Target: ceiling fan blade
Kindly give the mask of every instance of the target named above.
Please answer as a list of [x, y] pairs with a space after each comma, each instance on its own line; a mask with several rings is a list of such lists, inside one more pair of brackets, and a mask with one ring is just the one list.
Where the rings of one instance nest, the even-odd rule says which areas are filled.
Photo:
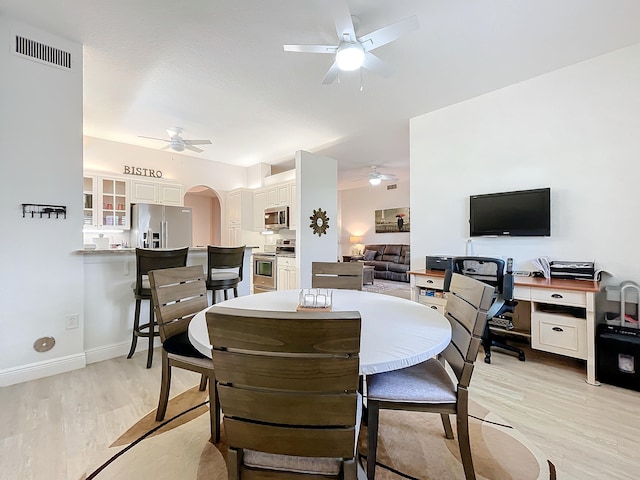
[[195, 147], [185, 143], [184, 147], [185, 149], [199, 153], [203, 152], [204, 150], [197, 147]]
[[392, 174], [379, 174], [378, 177], [379, 178], [384, 181], [394, 181], [398, 180], [398, 177], [396, 175]]
[[170, 140], [164, 139], [153, 137], [143, 136], [139, 136], [139, 138], [142, 138], [156, 140], [167, 142], [170, 142]]
[[212, 141], [210, 140], [183, 140], [183, 143], [186, 145], [199, 145], [212, 144]]
[[368, 70], [381, 75], [385, 77], [389, 77], [393, 74], [394, 70], [391, 66], [386, 63], [373, 54], [369, 52], [365, 53], [365, 58], [363, 62], [362, 67]]
[[339, 69], [337, 63], [338, 62], [334, 62], [326, 74], [322, 81], [322, 85], [327, 85], [333, 83], [337, 78], [339, 73]]
[[404, 34], [410, 31], [419, 29], [419, 25], [417, 16], [413, 16], [405, 19], [382, 28], [358, 38], [366, 52], [374, 49], [389, 43], [397, 39]]
[[284, 51], [292, 52], [309, 53], [328, 53], [335, 54], [338, 47], [333, 45], [283, 45]]
[[341, 42], [345, 41], [350, 42], [356, 42], [356, 36], [352, 18], [346, 2], [335, 2], [332, 9], [337, 34]]

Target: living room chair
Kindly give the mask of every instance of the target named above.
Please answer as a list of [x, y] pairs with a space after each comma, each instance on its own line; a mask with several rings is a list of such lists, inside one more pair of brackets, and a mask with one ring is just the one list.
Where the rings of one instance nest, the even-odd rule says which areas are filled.
[[228, 290], [233, 288], [234, 298], [238, 296], [238, 284], [243, 280], [243, 270], [245, 246], [235, 247], [228, 247], [208, 246], [207, 251], [207, 270], [206, 289], [212, 291], [212, 304], [216, 304], [216, 291], [224, 291], [224, 300], [228, 300]]
[[312, 262], [312, 288], [326, 288], [343, 289], [362, 290], [363, 286], [363, 268], [364, 264], [361, 262]]
[[227, 465], [230, 479], [271, 478], [275, 479], [316, 478], [355, 479], [364, 475], [356, 460], [356, 448], [361, 412], [361, 397], [358, 392], [360, 337], [361, 320], [359, 312], [285, 312], [261, 311], [214, 306], [206, 314], [220, 401], [224, 415], [223, 420], [228, 444]]
[[[148, 273], [152, 270], [185, 266], [187, 262], [188, 252], [188, 247], [178, 249], [168, 250], [136, 248], [136, 282], [132, 285], [135, 301], [135, 310], [131, 345], [127, 358], [131, 359], [135, 352], [138, 337], [145, 337], [149, 339], [147, 358], [147, 369], [152, 366], [154, 343], [154, 337], [158, 336], [154, 319], [154, 310], [152, 302], [152, 295], [149, 282]], [[149, 300], [149, 322], [140, 325], [141, 300]]]
[[510, 271], [505, 273], [505, 263], [502, 259], [486, 257], [453, 257], [453, 271], [457, 273], [477, 279], [495, 287], [496, 291], [494, 302], [487, 315], [487, 324], [482, 340], [483, 347], [485, 354], [484, 363], [491, 363], [491, 348], [495, 347], [512, 352], [517, 354], [520, 361], [525, 361], [525, 354], [523, 350], [512, 345], [507, 344], [503, 337], [492, 331], [491, 326], [499, 326], [510, 325], [510, 322], [501, 318], [504, 314], [513, 313], [518, 301], [513, 301], [514, 279]]
[[202, 265], [149, 271], [149, 276], [153, 301], [162, 345], [162, 368], [161, 387], [156, 417], [156, 421], [164, 420], [170, 392], [172, 366], [181, 368], [201, 374], [200, 390], [204, 391], [208, 383], [209, 390], [211, 439], [216, 443], [220, 441], [220, 409], [217, 397], [212, 360], [195, 349], [189, 340], [187, 331], [190, 322], [193, 317], [208, 306], [208, 298]]
[[[437, 358], [403, 369], [367, 376], [367, 412], [368, 429], [367, 478], [371, 480], [375, 478], [379, 415], [379, 409], [405, 410], [440, 413], [446, 438], [454, 439], [449, 414], [456, 414], [458, 442], [466, 480], [476, 479], [471, 454], [468, 425], [468, 389], [486, 321], [487, 311], [491, 304], [494, 288], [482, 282], [454, 273], [451, 278], [445, 313], [452, 329], [452, 341]], [[445, 360], [454, 373], [458, 382], [454, 382], [445, 368]]]

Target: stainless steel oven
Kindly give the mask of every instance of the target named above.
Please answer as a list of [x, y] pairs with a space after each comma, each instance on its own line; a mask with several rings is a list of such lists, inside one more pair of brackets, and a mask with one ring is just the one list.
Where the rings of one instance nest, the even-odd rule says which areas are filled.
[[276, 258], [275, 254], [270, 255], [260, 254], [253, 255], [253, 293], [267, 292], [276, 290], [277, 284], [276, 276], [277, 272], [276, 263]]

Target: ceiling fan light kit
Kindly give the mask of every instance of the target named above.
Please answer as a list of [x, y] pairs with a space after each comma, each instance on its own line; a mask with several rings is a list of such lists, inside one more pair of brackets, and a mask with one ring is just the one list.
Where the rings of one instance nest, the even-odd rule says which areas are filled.
[[336, 55], [336, 61], [338, 68], [342, 71], [353, 71], [359, 69], [363, 64], [365, 57], [365, 52], [362, 46], [358, 43], [343, 43], [338, 49]]
[[382, 180], [380, 178], [376, 177], [373, 177], [369, 179], [369, 181], [370, 185], [375, 186], [379, 185], [380, 184]]

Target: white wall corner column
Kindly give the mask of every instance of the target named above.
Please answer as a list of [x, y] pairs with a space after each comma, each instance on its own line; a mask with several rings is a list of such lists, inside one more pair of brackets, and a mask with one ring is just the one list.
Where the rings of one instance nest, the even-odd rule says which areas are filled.
[[[300, 288], [311, 288], [311, 262], [316, 261], [325, 261], [336, 262], [338, 257], [337, 190], [337, 160], [316, 155], [303, 151], [297, 151], [295, 156], [297, 185], [296, 194], [297, 213], [296, 248], [296, 259], [299, 276], [298, 280]], [[329, 226], [326, 230], [326, 234], [319, 236], [310, 227], [310, 218], [315, 210], [321, 208], [329, 218]]]

